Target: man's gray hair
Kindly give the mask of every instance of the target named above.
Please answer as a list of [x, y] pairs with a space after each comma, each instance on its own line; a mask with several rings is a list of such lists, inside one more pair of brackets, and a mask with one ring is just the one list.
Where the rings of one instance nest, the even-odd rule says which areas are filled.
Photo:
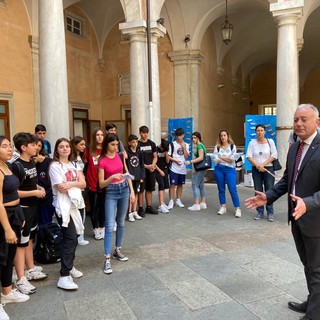
[[319, 117], [319, 111], [314, 105], [310, 104], [300, 104], [297, 108], [297, 110], [304, 109], [310, 109], [312, 110], [314, 114], [316, 119], [320, 118]]

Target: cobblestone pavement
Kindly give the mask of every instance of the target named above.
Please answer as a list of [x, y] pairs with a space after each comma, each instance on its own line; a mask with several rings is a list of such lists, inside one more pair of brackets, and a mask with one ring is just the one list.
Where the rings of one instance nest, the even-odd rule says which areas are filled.
[[[184, 208], [175, 207], [169, 214], [147, 215], [142, 221], [126, 222], [123, 246], [123, 251], [129, 258], [129, 262], [112, 261], [113, 274], [107, 276], [102, 272], [103, 254], [103, 241], [92, 240], [89, 218], [86, 224], [86, 237], [91, 243], [87, 246], [77, 247], [75, 266], [84, 273], [83, 278], [74, 281], [79, 285], [79, 291], [67, 292], [56, 287], [59, 271], [59, 263], [44, 266], [49, 275], [47, 280], [32, 283], [39, 288], [27, 303], [9, 304], [4, 307], [11, 319], [53, 319], [57, 320], [136, 319], [209, 319], [250, 320], [258, 319], [271, 320], [299, 319], [299, 315], [287, 308], [288, 300], [303, 301], [307, 293], [302, 266], [297, 255], [287, 221], [287, 209], [285, 196], [275, 204], [275, 220], [272, 224], [265, 219], [254, 221], [255, 212], [245, 209], [243, 203], [246, 198], [253, 195], [253, 189], [242, 186], [238, 187], [242, 208], [242, 218], [235, 218], [230, 196], [228, 200], [228, 213], [222, 216], [216, 215], [219, 208], [216, 185], [206, 183], [208, 209], [197, 212], [191, 212]], [[191, 186], [189, 181], [184, 188], [183, 201], [186, 207], [190, 206], [193, 202]], [[154, 203], [158, 202], [154, 194]]]

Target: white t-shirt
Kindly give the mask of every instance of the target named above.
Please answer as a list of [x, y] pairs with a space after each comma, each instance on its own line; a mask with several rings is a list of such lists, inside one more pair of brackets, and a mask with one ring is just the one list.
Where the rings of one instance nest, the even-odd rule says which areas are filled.
[[52, 186], [53, 196], [53, 206], [56, 206], [57, 195], [58, 193], [58, 189], [57, 185], [66, 182], [78, 181], [79, 174], [78, 171], [82, 171], [81, 170], [80, 166], [75, 167], [74, 163], [70, 162], [67, 164], [62, 163], [54, 161], [50, 164], [49, 174]]
[[[176, 162], [172, 162], [170, 170], [175, 173], [180, 174], [186, 174], [187, 172], [186, 166], [185, 163], [184, 150], [182, 146], [176, 141], [174, 141], [173, 144], [173, 154], [171, 148], [171, 144], [169, 145], [169, 149], [168, 154], [171, 156], [172, 153], [172, 158], [181, 162], [181, 165], [177, 164]], [[189, 156], [189, 144], [186, 143], [186, 150]]]
[[[277, 159], [278, 157], [277, 151], [273, 139], [268, 139], [269, 143], [267, 142], [263, 144], [259, 144], [256, 139], [254, 139], [250, 141], [246, 155], [246, 158], [251, 158], [259, 165], [264, 163], [265, 161], [271, 157]], [[272, 162], [266, 166], [272, 166]]]

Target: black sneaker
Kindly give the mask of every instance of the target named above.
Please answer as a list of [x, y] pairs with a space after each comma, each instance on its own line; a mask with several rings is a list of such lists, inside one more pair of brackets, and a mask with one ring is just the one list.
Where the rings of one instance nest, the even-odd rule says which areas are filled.
[[144, 217], [145, 217], [145, 213], [144, 212], [143, 207], [139, 207], [138, 212], [137, 212], [139, 216]]
[[151, 207], [152, 206], [147, 206], [145, 212], [146, 213], [151, 214], [158, 215], [158, 211]]
[[113, 253], [113, 258], [118, 260], [121, 261], [126, 261], [128, 260], [128, 256], [127, 258], [124, 254], [121, 253], [120, 248], [116, 249], [115, 249]]

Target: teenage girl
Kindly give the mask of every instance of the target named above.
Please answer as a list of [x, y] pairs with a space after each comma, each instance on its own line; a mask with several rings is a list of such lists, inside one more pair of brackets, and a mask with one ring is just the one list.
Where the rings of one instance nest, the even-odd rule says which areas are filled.
[[114, 225], [116, 220], [118, 226], [116, 231], [115, 248], [112, 254], [113, 258], [123, 261], [127, 261], [128, 259], [120, 250], [121, 248], [124, 230], [125, 217], [126, 217], [129, 201], [134, 202], [135, 198], [135, 194], [133, 189], [131, 180], [126, 180], [124, 177], [124, 172], [128, 172], [125, 162], [123, 160], [123, 155], [120, 156], [117, 151], [119, 142], [116, 134], [107, 134], [103, 141], [98, 173], [100, 188], [106, 188], [105, 197], [105, 216], [106, 226], [104, 242], [104, 254], [105, 258], [103, 270], [106, 274], [112, 273], [110, 258], [111, 254], [112, 238]]
[[75, 253], [78, 242], [78, 234], [83, 233], [83, 226], [81, 216], [78, 209], [84, 207], [84, 202], [82, 196], [81, 190], [86, 187], [85, 179], [81, 169], [74, 164], [71, 160], [71, 146], [69, 140], [61, 138], [56, 141], [54, 150], [53, 161], [50, 167], [49, 172], [52, 186], [53, 196], [53, 202], [56, 212], [57, 219], [61, 227], [62, 238], [61, 249], [61, 263], [60, 276], [57, 287], [67, 290], [73, 290], [78, 289], [78, 285], [74, 283], [73, 278], [79, 278], [84, 275], [72, 265], [75, 257]]
[[104, 132], [101, 128], [97, 127], [92, 132], [90, 145], [89, 149], [85, 149], [85, 158], [88, 163], [87, 165], [86, 180], [88, 187], [88, 192], [89, 198], [91, 219], [93, 228], [93, 235], [95, 240], [100, 240], [104, 238], [104, 226], [105, 222], [104, 209], [104, 194], [98, 186], [98, 166], [99, 158], [101, 154], [102, 143], [104, 138]]
[[19, 198], [17, 190], [19, 186], [19, 180], [10, 170], [6, 164], [7, 161], [10, 160], [13, 154], [13, 149], [10, 143], [10, 141], [3, 136], [0, 136], [0, 273], [2, 290], [1, 294], [0, 315], [0, 319], [9, 319], [9, 317], [3, 308], [3, 305], [7, 303], [22, 302], [29, 300], [29, 296], [20, 292], [16, 289], [12, 289], [12, 284], [13, 262], [17, 246], [18, 238], [20, 236], [22, 224], [24, 223], [24, 216], [19, 203]]

